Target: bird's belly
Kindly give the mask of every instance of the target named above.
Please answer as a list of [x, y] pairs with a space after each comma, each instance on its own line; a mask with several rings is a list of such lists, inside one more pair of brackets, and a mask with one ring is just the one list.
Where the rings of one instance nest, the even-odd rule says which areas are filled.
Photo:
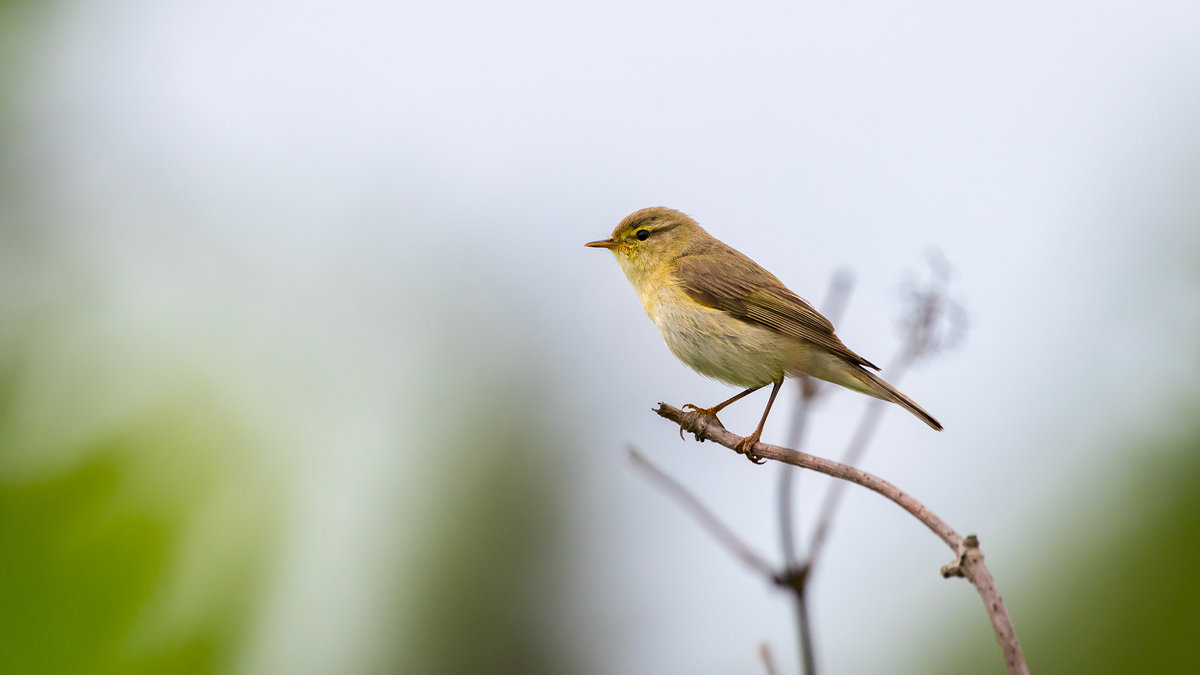
[[648, 308], [668, 347], [677, 358], [698, 372], [731, 385], [750, 388], [765, 385], [784, 376], [786, 354], [791, 346], [785, 336], [759, 325], [742, 321], [723, 312], [696, 304], [689, 299], [682, 303], [659, 302]]

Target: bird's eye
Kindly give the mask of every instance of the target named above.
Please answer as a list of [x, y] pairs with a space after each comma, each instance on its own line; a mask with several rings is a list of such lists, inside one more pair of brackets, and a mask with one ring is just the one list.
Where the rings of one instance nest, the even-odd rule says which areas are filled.
[[637, 231], [635, 235], [638, 240], [645, 241], [650, 236], [650, 232], [645, 229], [641, 229]]

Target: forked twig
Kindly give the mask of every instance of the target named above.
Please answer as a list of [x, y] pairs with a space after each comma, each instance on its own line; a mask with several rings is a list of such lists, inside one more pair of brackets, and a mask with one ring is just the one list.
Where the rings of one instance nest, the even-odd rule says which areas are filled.
[[[806, 675], [816, 675], [815, 643], [813, 637], [806, 593], [808, 578], [808, 564], [801, 564], [796, 544], [797, 527], [794, 522], [793, 492], [798, 476], [796, 467], [780, 465], [778, 492], [779, 529], [784, 565], [782, 576], [788, 579], [795, 613], [802, 672]], [[788, 447], [801, 448], [813, 403], [825, 389], [820, 381], [808, 376], [801, 376], [796, 380], [800, 391], [787, 443]], [[852, 287], [853, 277], [847, 270], [840, 270], [835, 273], [822, 308], [830, 321], [837, 323], [848, 301]]]
[[[631, 461], [687, 510], [722, 544], [754, 571], [791, 592], [796, 610], [801, 656], [805, 674], [815, 674], [815, 659], [806, 592], [813, 565], [823, 550], [845, 485], [840, 480], [833, 483], [822, 501], [805, 561], [801, 562], [796, 546], [792, 510], [792, 489], [796, 467], [807, 468], [873, 489], [903, 507], [937, 534], [955, 553], [955, 560], [942, 568], [943, 577], [962, 576], [971, 581], [983, 599], [1010, 673], [1028, 673], [1016, 635], [973, 534], [963, 539], [912, 497], [879, 478], [853, 467], [863, 456], [886, 408], [881, 401], [870, 401], [840, 464], [785, 448], [759, 443], [754, 447], [760, 456], [792, 465], [781, 467], [779, 491], [780, 539], [785, 564], [778, 572], [709, 511], [698, 498], [631, 448]], [[907, 316], [904, 344], [886, 372], [895, 384], [917, 360], [952, 344], [962, 336], [965, 316], [960, 306], [950, 301], [945, 291], [949, 267], [941, 256], [929, 255], [935, 281], [927, 287], [911, 289], [912, 310]], [[679, 424], [681, 433], [691, 431], [698, 440], [712, 440], [733, 449], [740, 438], [699, 413], [681, 411], [663, 403], [656, 413]], [[799, 380], [801, 393], [788, 445], [800, 448], [812, 404], [822, 390], [814, 379], [802, 376]], [[849, 276], [841, 273], [835, 277], [824, 307], [832, 316], [840, 313], [848, 296]], [[760, 655], [769, 674], [777, 672], [767, 645], [760, 647]]]
[[[759, 442], [751, 448], [755, 455], [812, 470], [865, 487], [884, 496], [910, 513], [938, 536], [954, 553], [954, 560], [942, 568], [943, 577], [961, 576], [969, 580], [981, 596], [1011, 674], [1028, 674], [1028, 669], [1010, 618], [985, 563], [975, 536], [961, 537], [939, 517], [914, 498], [883, 479], [850, 466], [786, 448]], [[742, 438], [726, 429], [714, 418], [695, 412], [686, 412], [661, 402], [655, 412], [679, 425], [682, 430], [693, 434], [698, 441], [710, 440], [733, 450]]]

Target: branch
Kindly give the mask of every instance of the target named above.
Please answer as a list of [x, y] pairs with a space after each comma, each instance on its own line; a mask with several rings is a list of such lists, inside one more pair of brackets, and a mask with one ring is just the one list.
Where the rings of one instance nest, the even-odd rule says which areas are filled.
[[[907, 511], [938, 536], [955, 553], [954, 561], [942, 568], [943, 577], [960, 576], [971, 582], [981, 596], [1011, 674], [1028, 674], [1028, 669], [1010, 618], [985, 564], [976, 536], [961, 537], [939, 517], [914, 498], [883, 479], [850, 466], [790, 449], [759, 442], [751, 448], [755, 455], [812, 470], [865, 487], [885, 497]], [[679, 425], [681, 430], [692, 433], [698, 441], [710, 440], [733, 450], [742, 438], [727, 430], [714, 418], [695, 412], [686, 412], [661, 402], [655, 412]]]
[[[793, 500], [792, 493], [797, 471], [796, 467], [784, 464], [780, 466], [778, 493], [779, 527], [781, 547], [783, 556], [783, 575], [792, 582], [787, 585], [791, 591], [795, 616], [800, 660], [803, 675], [817, 675], [815, 647], [809, 614], [806, 591], [808, 576], [807, 567], [799, 563], [795, 534], [797, 530], [793, 520]], [[788, 444], [794, 447], [800, 447], [813, 401], [820, 391], [815, 378], [804, 376], [798, 378], [800, 392]]]
[[[808, 548], [808, 566], [813, 567], [819, 558], [833, 523], [842, 495], [844, 484], [835, 482], [827, 490], [820, 506], [813, 533]], [[886, 409], [884, 400], [870, 399], [867, 403], [863, 416], [842, 458], [844, 464], [853, 465], [858, 463], [875, 432]]]
[[[753, 571], [758, 573], [771, 583], [790, 590], [796, 600], [801, 643], [801, 656], [805, 666], [804, 672], [811, 675], [815, 670], [804, 588], [805, 580], [803, 572], [791, 571], [777, 572], [747, 544], [722, 522], [689, 490], [630, 446], [629, 458], [634, 467], [672, 498], [723, 546]], [[760, 654], [769, 675], [777, 675], [768, 646], [764, 643], [760, 648]]]
[[[779, 480], [778, 499], [780, 538], [785, 568], [799, 567], [799, 555], [797, 551], [795, 538], [796, 528], [793, 521], [793, 504], [794, 469], [782, 465]], [[818, 380], [809, 376], [802, 376], [797, 379], [800, 392], [787, 445], [794, 448], [802, 448], [802, 441], [812, 403], [822, 392], [823, 388]], [[828, 319], [836, 324], [846, 306], [852, 287], [853, 277], [847, 270], [839, 270], [834, 275], [826, 298], [822, 306]], [[815, 670], [807, 666], [804, 672], [811, 675]]]
[[[933, 279], [922, 287], [914, 286], [906, 290], [910, 307], [904, 319], [905, 337], [900, 351], [883, 371], [892, 385], [899, 385], [907, 371], [921, 359], [951, 348], [961, 341], [965, 332], [966, 318], [962, 307], [950, 298], [948, 291], [950, 266], [937, 251], [930, 251], [928, 257]], [[843, 464], [858, 465], [871, 441], [888, 406], [880, 399], [871, 399], [867, 404], [860, 422], [841, 459]], [[844, 484], [835, 482], [826, 493], [819, 509], [815, 527], [807, 552], [807, 566], [811, 569], [819, 559], [839, 506]]]
[[[789, 580], [788, 587], [791, 592], [796, 619], [800, 659], [803, 675], [816, 675], [815, 643], [809, 614], [806, 590], [809, 579], [809, 563], [801, 564], [796, 545], [797, 528], [793, 518], [793, 489], [798, 477], [796, 467], [781, 464], [779, 473], [778, 500], [780, 540], [784, 563], [782, 576]], [[827, 390], [816, 378], [801, 375], [797, 380], [799, 391], [792, 427], [787, 440], [787, 446], [798, 449], [802, 448], [809, 415], [815, 400]], [[828, 320], [836, 324], [844, 310], [852, 288], [853, 276], [845, 269], [835, 272], [823, 305]]]
[[657, 467], [631, 446], [629, 450], [629, 458], [634, 467], [640, 470], [652, 481], [690, 513], [713, 537], [736, 557], [753, 570], [773, 581], [777, 578], [775, 571], [767, 562], [745, 543], [728, 527], [723, 523], [694, 495], [681, 484]]

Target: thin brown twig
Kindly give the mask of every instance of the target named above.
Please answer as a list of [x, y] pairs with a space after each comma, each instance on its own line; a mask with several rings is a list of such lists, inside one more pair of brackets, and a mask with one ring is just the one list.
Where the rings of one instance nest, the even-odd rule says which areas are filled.
[[[1010, 673], [1028, 675], [1028, 669], [1010, 618], [987, 567], [975, 536], [961, 537], [940, 518], [914, 498], [883, 479], [850, 466], [790, 449], [758, 442], [750, 450], [757, 456], [809, 469], [865, 487], [889, 499], [907, 511], [938, 536], [954, 552], [955, 560], [942, 568], [943, 577], [962, 576], [972, 583], [983, 601]], [[682, 430], [692, 433], [698, 441], [709, 440], [733, 450], [742, 438], [724, 428], [717, 420], [697, 412], [686, 412], [661, 402], [655, 412], [679, 425]]]
[[[919, 359], [949, 347], [960, 339], [965, 321], [961, 308], [947, 297], [946, 290], [950, 274], [949, 265], [939, 253], [931, 250], [928, 259], [934, 277], [927, 288], [915, 288], [908, 291], [913, 306], [905, 320], [905, 338], [900, 351], [884, 371], [893, 385], [897, 385]], [[839, 482], [831, 485], [823, 499], [815, 522], [814, 531], [807, 550], [806, 566], [810, 572], [823, 551], [846, 485]], [[872, 399], [867, 404], [862, 417], [841, 459], [842, 464], [858, 466], [888, 407], [883, 401]], [[938, 334], [943, 322], [945, 334]]]
[[[800, 661], [804, 675], [816, 675], [815, 642], [813, 638], [806, 593], [808, 571], [801, 564], [796, 545], [797, 528], [794, 522], [793, 490], [798, 478], [796, 467], [780, 465], [778, 490], [779, 530], [784, 565], [782, 577], [788, 579], [795, 613]], [[801, 448], [813, 402], [824, 390], [819, 381], [809, 376], [801, 376], [797, 380], [800, 391], [787, 444], [791, 448]], [[835, 272], [822, 307], [831, 322], [838, 321], [847, 303], [852, 289], [853, 277], [848, 270], [843, 269]]]
[[[793, 518], [793, 489], [796, 478], [794, 468], [781, 465], [778, 489], [778, 503], [781, 546], [785, 568], [792, 568], [799, 565], [799, 556], [796, 546], [795, 534], [797, 530]], [[787, 446], [800, 450], [812, 403], [822, 391], [821, 383], [813, 377], [804, 376], [797, 378], [800, 393], [787, 442]], [[837, 322], [846, 305], [852, 288], [853, 277], [846, 269], [835, 272], [822, 307], [830, 321]], [[804, 672], [812, 675], [813, 670], [806, 668]]]
[[689, 490], [642, 455], [631, 445], [628, 449], [630, 462], [668, 495], [679, 503], [689, 513], [722, 545], [752, 570], [764, 576], [769, 580], [775, 580], [777, 576], [775, 570], [747, 544], [740, 539], [730, 528], [723, 523], [693, 494]]
[[[815, 648], [806, 591], [809, 578], [807, 562], [802, 564], [796, 546], [797, 528], [794, 523], [793, 489], [799, 479], [796, 467], [782, 464], [780, 468], [778, 499], [780, 539], [784, 562], [783, 576], [793, 581], [789, 584], [796, 621], [799, 655], [803, 675], [817, 675]], [[786, 446], [800, 450], [803, 446], [803, 439], [813, 402], [826, 390], [817, 379], [807, 376], [797, 378], [800, 392]], [[852, 288], [853, 276], [845, 269], [835, 272], [822, 308], [831, 322], [837, 323], [848, 302]]]
[[[819, 508], [812, 536], [807, 549], [807, 567], [812, 568], [822, 552], [832, 526], [845, 487], [845, 483], [832, 483], [826, 492]], [[857, 466], [887, 409], [884, 401], [873, 399], [868, 401], [860, 422], [853, 435], [841, 460], [845, 464]], [[900, 378], [894, 376], [893, 383], [898, 382]]]
[[[785, 566], [796, 566], [799, 562], [799, 556], [796, 546], [796, 528], [793, 517], [793, 489], [796, 471], [793, 466], [781, 465], [780, 470], [778, 488], [779, 527], [781, 547]], [[812, 401], [819, 390], [814, 379], [805, 375], [797, 379], [801, 390], [787, 442], [789, 447], [801, 447]]]
[[[814, 650], [811, 644], [811, 633], [808, 626], [807, 608], [803, 594], [803, 580], [787, 573], [776, 573], [769, 564], [716, 517], [698, 498], [679, 482], [651, 462], [631, 445], [628, 450], [631, 463], [656, 485], [672, 498], [723, 546], [752, 570], [759, 573], [768, 581], [791, 590], [797, 602], [797, 618], [800, 626], [801, 656], [804, 661], [807, 673], [816, 672], [812, 662]], [[760, 648], [760, 654], [769, 673], [777, 673], [768, 646], [764, 643]]]
[[[784, 561], [784, 576], [793, 578], [794, 582], [788, 585], [792, 598], [793, 610], [795, 615], [800, 664], [804, 675], [816, 675], [815, 643], [813, 638], [806, 596], [807, 579], [794, 577], [803, 571], [796, 548], [796, 527], [793, 520], [793, 502], [792, 491], [796, 481], [798, 470], [793, 466], [781, 464], [779, 470], [778, 498], [780, 542]], [[804, 376], [799, 378], [800, 392], [788, 444], [793, 447], [801, 447], [807, 420], [813, 401], [820, 390], [814, 378]]]
[[790, 567], [787, 574], [789, 579], [795, 579], [790, 587], [796, 619], [799, 642], [800, 658], [804, 675], [816, 675], [817, 671], [816, 660], [816, 649], [808, 603], [807, 588], [807, 570], [802, 567]]

